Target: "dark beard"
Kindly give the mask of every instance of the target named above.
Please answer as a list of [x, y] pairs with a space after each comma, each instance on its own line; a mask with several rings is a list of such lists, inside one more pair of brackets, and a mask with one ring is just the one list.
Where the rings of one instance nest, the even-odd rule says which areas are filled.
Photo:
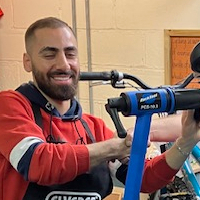
[[51, 75], [50, 73], [47, 73], [47, 78], [46, 78], [38, 71], [34, 69], [33, 72], [33, 74], [37, 83], [37, 84], [41, 91], [45, 93], [48, 96], [53, 99], [61, 101], [73, 99], [76, 94], [77, 91], [78, 79], [73, 71], [70, 71], [71, 77], [73, 81], [71, 85], [60, 85], [60, 86], [52, 84], [50, 79]]

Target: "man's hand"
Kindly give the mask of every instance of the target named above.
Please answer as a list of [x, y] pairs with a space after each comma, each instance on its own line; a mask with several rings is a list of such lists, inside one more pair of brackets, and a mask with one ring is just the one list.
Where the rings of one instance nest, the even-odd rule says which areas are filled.
[[170, 149], [166, 151], [166, 161], [171, 168], [175, 169], [179, 169], [183, 164], [185, 160], [194, 147], [200, 140], [200, 127], [199, 123], [196, 122], [194, 118], [194, 110], [185, 110], [187, 111], [183, 111], [181, 120], [182, 128], [182, 132], [180, 137], [176, 140], [174, 144]]
[[182, 118], [181, 123], [182, 121], [182, 137], [186, 139], [186, 140], [189, 139], [195, 140], [193, 141], [197, 143], [200, 139], [200, 122], [196, 122], [194, 118], [194, 110], [185, 110], [187, 111], [183, 111]]

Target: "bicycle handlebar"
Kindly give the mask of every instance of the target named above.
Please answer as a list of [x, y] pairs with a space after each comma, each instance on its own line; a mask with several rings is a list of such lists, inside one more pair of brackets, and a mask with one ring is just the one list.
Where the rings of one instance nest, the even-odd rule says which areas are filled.
[[115, 88], [120, 88], [117, 86], [117, 82], [121, 81], [123, 79], [128, 79], [133, 81], [138, 84], [141, 88], [145, 89], [149, 89], [152, 87], [150, 87], [145, 83], [138, 78], [132, 75], [127, 74], [125, 73], [119, 72], [115, 70], [113, 70], [109, 72], [108, 71], [100, 72], [80, 72], [80, 80], [83, 81], [94, 81], [99, 80], [103, 81], [107, 80], [106, 81], [110, 80], [111, 81], [111, 85]]
[[105, 71], [103, 72], [81, 72], [80, 75], [80, 80], [108, 80], [117, 79], [117, 81], [119, 81], [123, 79], [123, 73], [115, 71], [109, 71], [111, 72]]
[[[147, 84], [137, 77], [136, 76], [125, 73], [119, 72], [115, 70], [111, 70], [113, 71], [95, 72], [80, 72], [80, 78], [78, 78], [82, 81], [95, 81], [99, 80], [104, 81], [111, 81], [111, 85], [115, 88], [119, 88], [117, 86], [117, 82], [126, 79], [130, 80], [134, 82], [143, 89], [157, 89], [147, 85]], [[185, 88], [191, 81], [194, 77], [193, 73], [191, 73], [184, 81], [182, 84], [176, 85], [162, 86], [156, 87], [158, 88], [162, 87], [179, 88]]]

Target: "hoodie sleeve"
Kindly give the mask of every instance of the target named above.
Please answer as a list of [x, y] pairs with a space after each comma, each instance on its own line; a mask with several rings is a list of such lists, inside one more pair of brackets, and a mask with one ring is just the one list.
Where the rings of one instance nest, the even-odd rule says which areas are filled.
[[0, 151], [4, 158], [23, 176], [25, 180], [36, 182], [43, 185], [63, 183], [73, 180], [76, 176], [89, 170], [89, 153], [85, 145], [72, 145], [68, 143], [62, 144], [57, 144], [47, 143], [41, 128], [36, 125], [31, 106], [27, 99], [20, 94], [14, 91], [7, 92], [0, 92], [0, 97], [1, 101], [0, 108]]

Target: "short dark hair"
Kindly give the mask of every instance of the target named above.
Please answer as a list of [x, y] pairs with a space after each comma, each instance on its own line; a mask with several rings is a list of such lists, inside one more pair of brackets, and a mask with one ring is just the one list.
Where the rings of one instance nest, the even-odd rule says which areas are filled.
[[43, 18], [36, 21], [29, 26], [25, 33], [25, 46], [27, 51], [28, 51], [31, 39], [34, 37], [34, 34], [36, 30], [44, 28], [50, 28], [54, 29], [55, 28], [66, 27], [70, 29], [74, 35], [76, 37], [73, 30], [72, 29], [67, 23], [55, 17], [45, 17], [47, 18]]

